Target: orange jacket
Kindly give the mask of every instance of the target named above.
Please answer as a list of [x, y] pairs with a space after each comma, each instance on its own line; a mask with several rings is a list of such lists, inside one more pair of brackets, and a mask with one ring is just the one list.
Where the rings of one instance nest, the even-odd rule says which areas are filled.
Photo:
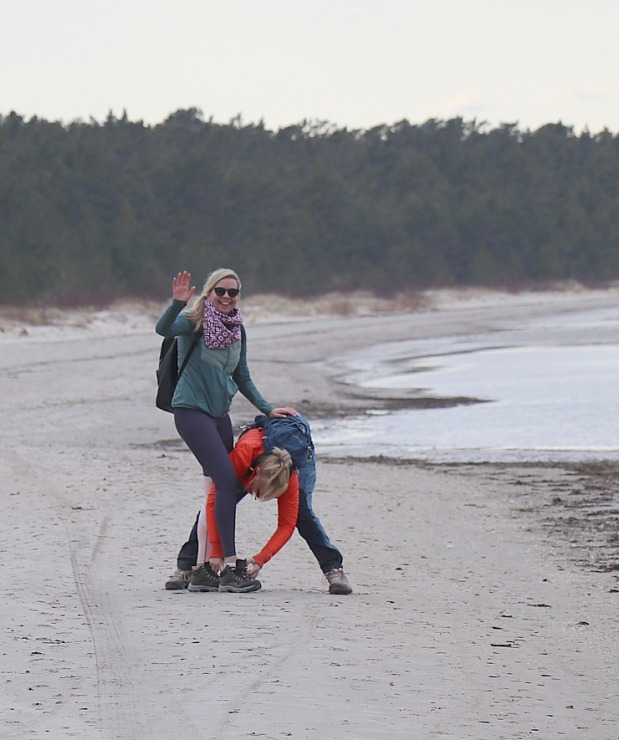
[[[299, 501], [299, 487], [298, 474], [296, 470], [291, 474], [288, 489], [277, 499], [278, 513], [278, 521], [277, 528], [261, 551], [253, 558], [261, 567], [269, 561], [286, 543], [290, 538], [297, 524]], [[230, 457], [238, 477], [246, 491], [251, 489], [251, 483], [255, 474], [251, 469], [252, 464], [258, 456], [264, 453], [261, 429], [251, 429], [242, 435], [230, 453]], [[208, 536], [211, 547], [210, 557], [222, 559], [223, 555], [215, 517], [215, 500], [217, 492], [214, 484], [209, 493], [207, 501], [207, 522]]]

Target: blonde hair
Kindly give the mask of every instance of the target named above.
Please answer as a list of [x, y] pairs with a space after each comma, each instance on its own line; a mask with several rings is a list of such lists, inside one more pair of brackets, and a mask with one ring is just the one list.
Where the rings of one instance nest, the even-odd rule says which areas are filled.
[[241, 288], [241, 282], [236, 272], [228, 268], [218, 268], [209, 274], [200, 294], [195, 300], [191, 308], [186, 311], [186, 316], [195, 326], [197, 330], [202, 324], [204, 316], [204, 305], [208, 295], [219, 282], [226, 278], [231, 278], [235, 280], [239, 291]]
[[259, 500], [266, 501], [277, 498], [283, 494], [288, 486], [293, 467], [292, 459], [290, 455], [286, 450], [276, 447], [262, 457], [258, 465], [258, 471], [254, 480], [254, 488], [259, 491]]

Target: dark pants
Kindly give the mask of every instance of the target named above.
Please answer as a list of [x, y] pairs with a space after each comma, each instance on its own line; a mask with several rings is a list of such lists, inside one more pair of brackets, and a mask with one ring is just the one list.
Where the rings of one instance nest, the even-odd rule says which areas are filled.
[[197, 409], [185, 408], [174, 408], [174, 418], [176, 427], [180, 435], [202, 467], [204, 476], [212, 478], [218, 493], [215, 503], [215, 515], [224, 557], [235, 556], [235, 522], [237, 495], [242, 489], [229, 455], [233, 445], [233, 435], [231, 423], [228, 415], [216, 419]]
[[[318, 517], [312, 508], [313, 480], [308, 487], [310, 493], [300, 490], [297, 530], [306, 542], [314, 555], [323, 573], [327, 573], [335, 568], [341, 568], [343, 561], [342, 554], [330, 541]], [[177, 560], [177, 568], [184, 570], [189, 570], [196, 564], [198, 548], [197, 527], [197, 517], [188, 539], [179, 552]], [[242, 498], [244, 494], [238, 496], [238, 502]]]

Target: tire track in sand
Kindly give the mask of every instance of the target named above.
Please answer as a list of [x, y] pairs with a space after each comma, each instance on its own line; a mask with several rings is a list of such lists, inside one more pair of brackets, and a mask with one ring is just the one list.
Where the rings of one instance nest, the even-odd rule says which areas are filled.
[[[279, 642], [270, 654], [272, 656], [270, 665], [244, 687], [240, 689], [232, 699], [227, 702], [221, 710], [222, 718], [214, 729], [213, 740], [222, 740], [227, 733], [234, 733], [233, 725], [236, 716], [251, 706], [250, 697], [257, 692], [275, 676], [280, 673], [283, 666], [293, 660], [304, 651], [305, 646], [314, 638], [319, 618], [317, 611], [309, 611], [304, 603], [298, 602], [295, 609], [297, 617], [295, 621], [299, 627], [298, 631], [278, 632]], [[321, 686], [308, 685], [310, 689], [316, 696], [316, 705], [321, 704], [320, 700]], [[325, 726], [333, 726], [333, 716], [324, 716]], [[281, 640], [281, 634], [287, 634], [288, 638], [285, 642]]]

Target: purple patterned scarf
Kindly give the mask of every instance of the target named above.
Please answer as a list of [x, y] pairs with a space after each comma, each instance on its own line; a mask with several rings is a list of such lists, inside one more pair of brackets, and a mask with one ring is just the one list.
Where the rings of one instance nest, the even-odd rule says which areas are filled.
[[206, 347], [212, 349], [224, 349], [228, 348], [235, 343], [241, 340], [241, 326], [243, 322], [243, 318], [240, 310], [236, 307], [232, 314], [224, 314], [217, 310], [211, 302], [207, 299], [204, 305], [203, 335]]

